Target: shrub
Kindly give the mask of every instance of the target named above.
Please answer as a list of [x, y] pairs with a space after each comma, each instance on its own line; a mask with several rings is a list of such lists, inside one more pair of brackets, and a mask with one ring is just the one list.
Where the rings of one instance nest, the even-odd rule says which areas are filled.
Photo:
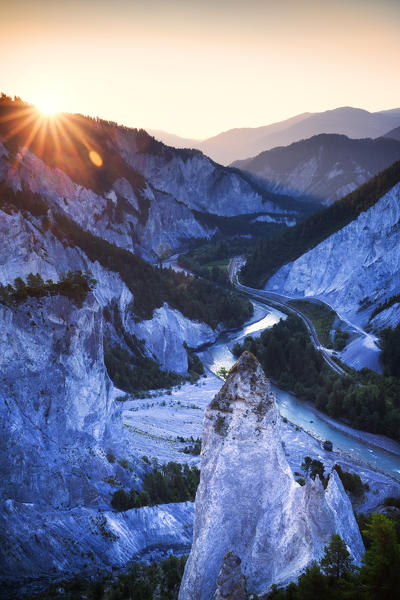
[[337, 472], [342, 482], [343, 486], [346, 491], [350, 493], [356, 498], [361, 498], [365, 495], [365, 490], [369, 489], [368, 484], [363, 484], [362, 480], [358, 474], [344, 471], [342, 469], [339, 464], [335, 464], [334, 468]]
[[106, 457], [109, 463], [115, 463], [116, 459], [115, 455], [114, 454], [110, 449], [109, 451], [107, 451]]
[[395, 497], [389, 496], [390, 497], [385, 497], [384, 501], [384, 505], [386, 506], [395, 507], [399, 509], [400, 509], [400, 495], [399, 497]]
[[220, 435], [225, 438], [227, 431], [227, 424], [225, 418], [225, 417], [220, 414], [218, 414], [215, 420], [214, 427], [215, 431]]
[[157, 466], [151, 471], [145, 474], [143, 481], [143, 489], [139, 492], [133, 489], [127, 492], [123, 489], [119, 489], [112, 495], [111, 504], [114, 509], [120, 511], [124, 511], [133, 508], [164, 503], [184, 502], [189, 500], [193, 501], [196, 493], [200, 477], [200, 473], [196, 466], [181, 465], [173, 461], [159, 467]]

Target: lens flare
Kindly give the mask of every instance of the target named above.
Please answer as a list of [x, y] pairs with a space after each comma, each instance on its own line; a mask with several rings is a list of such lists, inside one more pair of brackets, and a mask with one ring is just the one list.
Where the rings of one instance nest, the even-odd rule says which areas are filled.
[[89, 157], [91, 161], [95, 166], [100, 167], [103, 165], [103, 161], [100, 155], [94, 150], [90, 150], [89, 153]]

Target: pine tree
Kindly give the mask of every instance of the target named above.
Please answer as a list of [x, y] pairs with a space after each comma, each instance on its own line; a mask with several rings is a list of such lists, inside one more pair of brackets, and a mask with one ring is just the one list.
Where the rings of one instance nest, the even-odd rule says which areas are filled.
[[371, 599], [379, 598], [379, 600], [397, 600], [400, 596], [400, 545], [397, 541], [395, 526], [394, 522], [383, 515], [378, 513], [374, 513], [371, 521], [364, 533], [371, 540], [371, 545], [364, 555], [361, 573], [362, 578], [367, 590], [367, 597]]
[[352, 570], [352, 562], [353, 560], [348, 551], [345, 543], [339, 535], [333, 533], [330, 543], [325, 548], [325, 554], [320, 563], [323, 572], [329, 577], [335, 580], [339, 579]]

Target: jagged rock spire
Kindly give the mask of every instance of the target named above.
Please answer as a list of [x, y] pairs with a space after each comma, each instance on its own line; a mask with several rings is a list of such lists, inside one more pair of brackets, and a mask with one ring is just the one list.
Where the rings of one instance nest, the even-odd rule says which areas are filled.
[[196, 499], [193, 545], [186, 567], [179, 596], [179, 600], [211, 600], [216, 592], [219, 573], [226, 573], [228, 566], [225, 559], [227, 553], [233, 553], [241, 562], [241, 570], [246, 580], [247, 592], [260, 594], [268, 590], [273, 583], [285, 584], [296, 578], [307, 565], [321, 557], [332, 533], [339, 533], [347, 543], [356, 562], [360, 562], [363, 546], [350, 502], [338, 478], [333, 475], [325, 491], [319, 482], [309, 481], [303, 488], [295, 481], [284, 452], [280, 432], [280, 417], [273, 392], [256, 358], [246, 351], [232, 368], [224, 385], [206, 409], [204, 418], [201, 463], [201, 477]]

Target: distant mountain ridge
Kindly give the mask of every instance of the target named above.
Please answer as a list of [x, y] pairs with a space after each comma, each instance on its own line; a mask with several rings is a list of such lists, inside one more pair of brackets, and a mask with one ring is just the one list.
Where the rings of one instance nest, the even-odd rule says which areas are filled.
[[197, 148], [198, 144], [202, 143], [202, 140], [193, 138], [188, 138], [184, 137], [162, 130], [149, 128], [145, 128], [147, 132], [158, 140], [167, 145], [177, 148]]
[[[201, 141], [183, 139], [182, 144], [190, 143], [190, 147], [199, 149], [208, 156], [217, 162], [226, 165], [235, 161], [248, 158], [275, 147], [288, 145], [294, 142], [322, 133], [335, 133], [358, 139], [367, 137], [376, 138], [384, 135], [400, 125], [400, 108], [376, 112], [369, 112], [362, 109], [350, 107], [341, 107], [336, 109], [315, 113], [303, 113], [277, 123], [254, 128], [235, 128]], [[163, 132], [152, 132], [160, 140], [168, 142], [167, 134]], [[177, 143], [181, 144], [178, 138]]]
[[320, 134], [310, 138], [285, 146], [266, 151], [253, 158], [234, 162], [232, 166], [243, 170], [258, 178], [266, 188], [277, 193], [284, 193], [294, 196], [307, 196], [325, 204], [329, 204], [343, 197], [375, 175], [400, 159], [400, 141], [388, 136], [375, 139], [351, 139], [346, 136], [337, 134]]
[[382, 137], [386, 138], [390, 138], [398, 140], [400, 140], [400, 127], [397, 127], [389, 132]]

